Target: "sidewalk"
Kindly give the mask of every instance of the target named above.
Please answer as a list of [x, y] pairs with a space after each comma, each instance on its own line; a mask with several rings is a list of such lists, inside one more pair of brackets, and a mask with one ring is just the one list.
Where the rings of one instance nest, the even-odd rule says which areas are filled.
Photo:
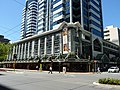
[[5, 72], [10, 71], [18, 71], [19, 72], [24, 71], [33, 72], [37, 72], [37, 70], [33, 70], [23, 69], [19, 69], [7, 68], [0, 68], [0, 71], [7, 71]]
[[[0, 71], [11, 72], [15, 72], [13, 71], [20, 72], [47, 72], [48, 74], [48, 71], [33, 70], [23, 69], [19, 69], [7, 68], [0, 68]], [[65, 72], [67, 73], [60, 72], [61, 74], [95, 74], [92, 72]], [[55, 73], [60, 73], [58, 72], [60, 71], [53, 71], [53, 75]]]

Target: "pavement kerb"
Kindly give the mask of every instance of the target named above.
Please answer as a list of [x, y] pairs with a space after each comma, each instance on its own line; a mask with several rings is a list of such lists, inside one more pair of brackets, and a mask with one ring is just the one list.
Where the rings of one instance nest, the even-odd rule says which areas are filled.
[[93, 82], [93, 84], [99, 86], [104, 87], [115, 88], [119, 88], [120, 90], [120, 85], [113, 85], [105, 84], [101, 84], [97, 82]]
[[[48, 72], [50, 71], [46, 71], [42, 70], [43, 71], [38, 70], [34, 70], [22, 69], [15, 69], [16, 72]], [[92, 72], [69, 72], [63, 73], [65, 72], [59, 72], [65, 74], [95, 74]], [[5, 70], [7, 72], [14, 72], [14, 69], [12, 68], [0, 68], [1, 70]], [[53, 75], [55, 73], [59, 73], [58, 71], [53, 71]]]
[[92, 72], [66, 72], [66, 74], [95, 74]]

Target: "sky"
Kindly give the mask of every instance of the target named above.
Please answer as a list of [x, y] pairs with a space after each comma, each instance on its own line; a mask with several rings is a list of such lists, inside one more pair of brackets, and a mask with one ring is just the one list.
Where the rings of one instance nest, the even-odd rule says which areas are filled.
[[[25, 1], [27, 0], [1, 0], [0, 11], [0, 35], [4, 35], [5, 37], [6, 38], [11, 40], [12, 42], [16, 41], [20, 39], [20, 30], [22, 18], [22, 11], [25, 4]], [[109, 25], [114, 25], [115, 27], [119, 27], [120, 29], [120, 8], [119, 3], [120, 5], [120, 0], [102, 0], [102, 4], [103, 18], [103, 24], [104, 28]]]

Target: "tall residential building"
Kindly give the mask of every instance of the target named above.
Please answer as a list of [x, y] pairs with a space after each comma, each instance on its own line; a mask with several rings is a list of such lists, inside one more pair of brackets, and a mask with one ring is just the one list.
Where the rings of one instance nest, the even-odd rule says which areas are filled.
[[[95, 70], [96, 72], [95, 63], [97, 68], [98, 66], [102, 68], [107, 66], [113, 64], [117, 63], [116, 66], [120, 65], [119, 54], [119, 46], [103, 39], [103, 34], [102, 15], [101, 4], [101, 0], [37, 0], [27, 0], [26, 2], [26, 6], [23, 13], [23, 22], [22, 33], [24, 30], [23, 36], [25, 35], [22, 40], [17, 41], [11, 50], [12, 53], [9, 53], [8, 58], [8, 63], [7, 61], [5, 62], [7, 67], [13, 66], [14, 55], [16, 54], [17, 56], [16, 62], [17, 64], [17, 68], [21, 68], [35, 69], [36, 65], [41, 66], [40, 71], [43, 67], [43, 70], [47, 70], [47, 68], [51, 65], [54, 69], [55, 70], [62, 70], [62, 66], [63, 66], [67, 67], [67, 71], [82, 71], [89, 72]], [[31, 10], [35, 10], [35, 14], [34, 17], [36, 17], [34, 23], [36, 24], [33, 24], [33, 19], [30, 18], [30, 14], [33, 18], [33, 13], [30, 13]], [[109, 58], [112, 58], [115, 57], [115, 62], [111, 63]], [[33, 29], [29, 28], [29, 26], [35, 26], [33, 25], [37, 26]], [[30, 6], [34, 8], [31, 9]], [[32, 23], [30, 21], [31, 19]]]
[[113, 43], [114, 43], [118, 45], [120, 45], [120, 29], [118, 27], [114, 27], [112, 24], [111, 26], [107, 26], [104, 30], [104, 39], [112, 42]]
[[22, 17], [22, 21], [21, 25], [22, 23], [21, 28], [21, 39], [23, 39], [31, 36], [35, 34], [37, 29], [37, 16], [38, 12], [37, 14], [38, 8], [38, 4], [37, 0], [26, 0], [26, 5], [23, 10]]
[[[27, 0], [26, 2], [26, 6], [23, 11], [22, 29], [22, 38], [25, 38], [29, 36], [34, 35], [35, 31], [37, 30], [38, 34], [46, 31], [53, 30], [57, 29], [61, 24], [64, 21], [68, 23], [70, 23], [79, 22], [85, 30], [92, 32], [93, 34], [94, 35], [98, 37], [103, 38], [103, 32], [102, 15], [101, 0], [37, 0]], [[38, 13], [38, 16], [36, 15], [34, 15], [35, 22], [31, 26], [31, 22], [29, 22], [34, 20], [31, 20], [30, 16], [32, 11], [30, 10], [34, 10], [35, 12], [35, 14]], [[30, 27], [32, 26], [32, 28], [35, 23], [35, 27], [31, 29]], [[36, 23], [38, 23], [38, 24], [36, 27]], [[29, 13], [30, 15], [28, 15]], [[37, 27], [37, 29], [35, 28]]]

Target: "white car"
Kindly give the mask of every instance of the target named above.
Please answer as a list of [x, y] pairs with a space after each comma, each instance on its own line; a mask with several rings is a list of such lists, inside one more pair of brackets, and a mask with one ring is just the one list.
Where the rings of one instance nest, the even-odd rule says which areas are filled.
[[119, 68], [117, 67], [111, 67], [108, 69], [108, 73], [113, 72], [119, 72]]

